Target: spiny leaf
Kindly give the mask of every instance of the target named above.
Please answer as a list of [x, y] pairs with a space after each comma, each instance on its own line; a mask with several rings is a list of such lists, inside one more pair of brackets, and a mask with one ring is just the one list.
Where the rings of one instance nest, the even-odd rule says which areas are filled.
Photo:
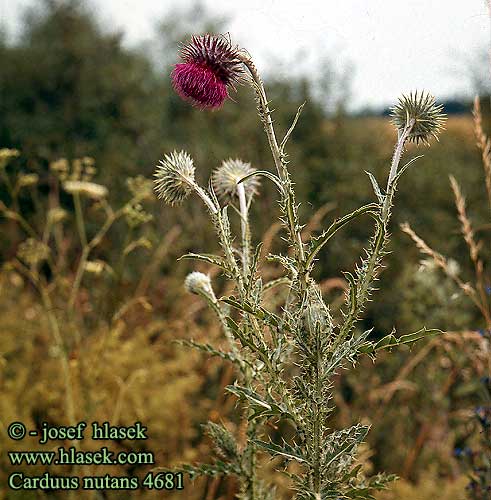
[[216, 255], [210, 254], [203, 254], [189, 253], [180, 257], [178, 260], [187, 259], [193, 259], [198, 260], [219, 266], [220, 267], [228, 272], [230, 271], [230, 269], [225, 261], [222, 257]]
[[357, 337], [352, 337], [338, 345], [325, 366], [323, 376], [323, 381], [327, 381], [327, 379], [335, 373], [336, 369], [342, 366], [343, 361], [347, 360], [352, 363], [355, 363], [356, 354], [360, 351], [360, 347], [363, 346], [372, 329], [369, 329]]
[[219, 357], [222, 359], [235, 363], [242, 362], [231, 352], [225, 352], [221, 350], [216, 348], [209, 344], [195, 342], [194, 340], [180, 339], [175, 342], [188, 347], [191, 347], [206, 353], [213, 356]]
[[357, 302], [357, 297], [358, 293], [357, 288], [357, 284], [354, 276], [349, 272], [344, 272], [343, 275], [347, 280], [349, 284], [349, 311], [351, 315], [355, 315]]
[[252, 258], [251, 263], [249, 269], [249, 278], [250, 278], [248, 282], [247, 292], [250, 293], [252, 286], [254, 283], [254, 277], [257, 271], [257, 267], [259, 263], [260, 253], [261, 253], [261, 249], [263, 245], [262, 243], [259, 243], [256, 247], [254, 254]]
[[308, 270], [311, 267], [314, 259], [320, 250], [339, 229], [356, 217], [365, 213], [372, 212], [377, 213], [380, 209], [379, 204], [372, 203], [361, 207], [354, 211], [333, 222], [329, 228], [320, 235], [312, 239], [310, 245], [310, 251], [306, 261], [306, 266]]
[[370, 427], [359, 424], [356, 425], [349, 428], [334, 432], [327, 437], [327, 446], [325, 449], [324, 463], [325, 463], [324, 467], [327, 468], [344, 455], [352, 452], [354, 448], [360, 444], [365, 439]]
[[208, 476], [233, 475], [240, 476], [241, 470], [238, 465], [217, 460], [212, 464], [183, 465], [175, 470], [179, 472], [187, 473], [192, 481], [197, 477], [204, 476]]
[[249, 407], [254, 412], [248, 417], [252, 420], [260, 417], [267, 418], [274, 417], [278, 418], [294, 420], [294, 418], [288, 411], [285, 406], [277, 403], [271, 399], [267, 401], [261, 396], [252, 390], [241, 386], [237, 385], [231, 385], [226, 387], [226, 390], [235, 395], [240, 399], [248, 401]]
[[252, 341], [252, 340], [246, 336], [239, 326], [231, 317], [227, 316], [225, 319], [228, 327], [231, 331], [234, 336], [240, 341], [243, 347], [249, 347], [254, 353], [260, 350]]
[[411, 165], [416, 161], [424, 156], [425, 155], [420, 155], [413, 158], [409, 161], [402, 167], [400, 169], [397, 174], [394, 178], [391, 184], [390, 189], [395, 189], [399, 180], [403, 174], [408, 168]]
[[272, 442], [267, 442], [259, 440], [254, 440], [254, 443], [263, 449], [269, 452], [273, 457], [278, 456], [284, 457], [289, 460], [294, 460], [299, 463], [307, 464], [309, 463], [308, 459], [304, 456], [299, 448], [294, 448], [285, 443], [283, 445], [279, 445]]
[[280, 145], [280, 150], [283, 152], [285, 146], [288, 140], [296, 125], [304, 106], [305, 106], [306, 102], [303, 102], [298, 108], [292, 124], [287, 132], [284, 137]]
[[441, 330], [435, 329], [427, 329], [424, 326], [423, 328], [415, 332], [397, 337], [394, 336], [395, 330], [390, 334], [375, 342], [368, 342], [361, 346], [360, 351], [361, 353], [370, 354], [383, 349], [389, 349], [403, 345], [410, 345], [420, 340], [443, 333]]
[[377, 197], [378, 201], [382, 204], [384, 202], [384, 198], [385, 198], [380, 188], [376, 179], [372, 173], [368, 171], [364, 172], [368, 175], [373, 187], [374, 192]]
[[265, 284], [263, 288], [263, 292], [265, 292], [278, 286], [283, 285], [290, 285], [291, 281], [288, 277], [281, 277], [274, 280], [272, 280]]
[[262, 176], [267, 178], [273, 182], [275, 183], [279, 190], [281, 194], [282, 192], [283, 194], [284, 190], [281, 180], [274, 174], [268, 171], [262, 170], [257, 170], [241, 178], [237, 183], [241, 183], [254, 176]]
[[276, 327], [282, 326], [282, 319], [277, 315], [267, 310], [262, 307], [256, 307], [247, 301], [243, 300], [239, 301], [234, 297], [221, 297], [219, 300], [228, 304], [237, 309], [252, 315], [261, 320], [265, 321], [269, 325]]
[[221, 455], [224, 458], [238, 464], [240, 460], [240, 454], [238, 450], [238, 445], [234, 436], [222, 425], [210, 421], [203, 426], [206, 432], [211, 438], [215, 444], [217, 453]]
[[226, 387], [226, 391], [227, 390], [235, 395], [241, 399], [247, 399], [255, 405], [260, 406], [268, 410], [271, 410], [271, 405], [267, 402], [259, 395], [255, 392], [250, 389], [236, 385], [231, 385]]
[[295, 261], [289, 257], [281, 255], [275, 254], [269, 254], [266, 259], [270, 262], [277, 262], [282, 265], [285, 270], [289, 272], [290, 275], [295, 276], [297, 272], [295, 265]]

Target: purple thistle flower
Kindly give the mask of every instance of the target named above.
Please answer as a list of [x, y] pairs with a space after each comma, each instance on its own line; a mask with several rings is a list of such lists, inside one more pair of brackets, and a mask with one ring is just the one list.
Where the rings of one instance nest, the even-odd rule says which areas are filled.
[[191, 41], [181, 49], [180, 56], [183, 62], [175, 65], [171, 77], [175, 91], [185, 100], [202, 109], [207, 108], [219, 108], [228, 96], [228, 86], [235, 88], [235, 84], [239, 82], [244, 74], [242, 61], [239, 56], [239, 51], [237, 47], [233, 47], [230, 42], [225, 36], [205, 34], [201, 36], [193, 36]]

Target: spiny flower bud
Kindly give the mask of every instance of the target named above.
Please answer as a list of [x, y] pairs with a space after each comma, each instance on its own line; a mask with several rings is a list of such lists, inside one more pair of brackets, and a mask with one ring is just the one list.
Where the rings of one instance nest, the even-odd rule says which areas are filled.
[[158, 198], [171, 205], [175, 205], [181, 203], [191, 193], [193, 189], [195, 169], [192, 159], [189, 154], [183, 151], [177, 152], [175, 151], [164, 157], [156, 167], [154, 188]]
[[[229, 159], [222, 162], [222, 165], [213, 172], [212, 177], [213, 188], [219, 197], [223, 199], [233, 200], [238, 195], [237, 190], [238, 182], [245, 176], [254, 172], [256, 170], [250, 164], [238, 159]], [[257, 177], [250, 177], [242, 183], [248, 197], [252, 196], [258, 192], [259, 182]]]
[[438, 140], [438, 135], [442, 128], [446, 120], [446, 116], [443, 112], [443, 105], [436, 105], [435, 98], [428, 92], [416, 92], [401, 96], [397, 104], [391, 108], [392, 122], [399, 131], [404, 131], [412, 121], [413, 124], [408, 136], [408, 140], [417, 144], [421, 143], [428, 144], [431, 136]]
[[199, 108], [219, 108], [228, 96], [228, 86], [234, 87], [235, 83], [239, 82], [244, 73], [242, 61], [240, 60], [238, 48], [232, 46], [230, 42], [225, 36], [206, 34], [202, 36], [193, 36], [191, 42], [183, 46], [180, 53], [183, 63], [176, 64], [171, 76], [174, 88], [181, 97]]
[[214, 294], [209, 276], [203, 273], [196, 271], [189, 273], [184, 282], [184, 285], [187, 291], [194, 294], [204, 294], [210, 297], [214, 297]]

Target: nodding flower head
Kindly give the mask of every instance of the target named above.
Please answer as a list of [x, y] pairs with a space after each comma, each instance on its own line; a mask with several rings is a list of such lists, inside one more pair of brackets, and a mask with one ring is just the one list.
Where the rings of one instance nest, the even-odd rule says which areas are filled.
[[200, 295], [204, 294], [209, 297], [213, 299], [214, 294], [209, 276], [203, 273], [195, 271], [190, 273], [186, 278], [184, 282], [184, 285], [187, 291], [191, 293]]
[[[219, 197], [225, 200], [231, 201], [239, 195], [237, 189], [239, 180], [256, 170], [250, 164], [238, 159], [229, 159], [222, 162], [222, 165], [213, 172], [212, 177], [213, 187]], [[246, 195], [248, 198], [258, 193], [259, 182], [257, 177], [250, 177], [243, 182]]]
[[233, 47], [230, 42], [225, 36], [206, 34], [202, 36], [193, 36], [191, 41], [182, 47], [180, 55], [183, 62], [175, 65], [171, 76], [174, 88], [181, 97], [199, 108], [219, 108], [228, 96], [228, 86], [235, 88], [235, 84], [239, 82], [244, 74], [243, 64], [239, 56], [239, 47]]
[[175, 151], [165, 156], [157, 166], [155, 173], [154, 188], [158, 198], [171, 205], [175, 205], [181, 203], [193, 190], [195, 169], [192, 159], [189, 154], [183, 151], [177, 152]]
[[392, 122], [399, 131], [403, 131], [412, 123], [412, 127], [409, 133], [408, 140], [417, 144], [421, 143], [428, 144], [431, 136], [438, 140], [438, 135], [445, 123], [446, 116], [443, 112], [443, 106], [436, 104], [434, 96], [427, 92], [416, 92], [401, 96], [397, 104], [391, 108]]

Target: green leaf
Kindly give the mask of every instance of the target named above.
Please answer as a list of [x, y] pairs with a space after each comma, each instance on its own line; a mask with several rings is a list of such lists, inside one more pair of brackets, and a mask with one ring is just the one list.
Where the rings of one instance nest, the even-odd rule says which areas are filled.
[[257, 267], [259, 263], [259, 260], [262, 246], [263, 246], [262, 242], [257, 245], [253, 256], [251, 262], [249, 269], [249, 277], [247, 289], [248, 294], [251, 290], [254, 283], [254, 277], [257, 271]]
[[230, 385], [226, 387], [227, 391], [237, 396], [240, 400], [247, 401], [251, 410], [253, 411], [249, 418], [251, 420], [261, 417], [265, 418], [276, 417], [278, 418], [294, 420], [293, 416], [288, 411], [283, 405], [277, 403], [272, 400], [267, 401], [261, 396], [252, 390], [238, 385]]
[[379, 204], [372, 203], [361, 207], [354, 211], [333, 222], [330, 227], [317, 237], [311, 239], [310, 248], [310, 252], [306, 260], [306, 265], [307, 269], [310, 269], [316, 256], [323, 247], [338, 230], [353, 219], [365, 213], [377, 213], [380, 209]]
[[266, 291], [274, 288], [281, 285], [290, 285], [291, 281], [288, 277], [284, 276], [270, 281], [264, 285], [263, 290], [263, 292], [267, 292]]
[[208, 434], [215, 444], [217, 453], [225, 459], [238, 464], [240, 460], [240, 454], [238, 450], [238, 445], [234, 436], [222, 425], [210, 421], [203, 426], [207, 434]]
[[271, 410], [271, 405], [255, 392], [247, 388], [240, 386], [236, 385], [226, 386], [227, 390], [235, 395], [241, 399], [246, 399], [255, 405], [260, 406], [268, 410]]
[[254, 352], [258, 351], [259, 349], [250, 339], [246, 337], [241, 329], [237, 323], [230, 317], [226, 315], [225, 319], [229, 328], [234, 336], [240, 341], [243, 347], [248, 347]]
[[427, 329], [424, 326], [423, 328], [415, 332], [397, 337], [394, 335], [395, 331], [376, 342], [367, 342], [360, 347], [359, 351], [366, 354], [370, 354], [383, 349], [389, 349], [403, 345], [410, 345], [420, 340], [444, 333], [438, 329]]
[[240, 363], [241, 361], [231, 352], [227, 352], [217, 349], [209, 344], [199, 343], [192, 340], [182, 339], [174, 341], [177, 343], [184, 346], [191, 347], [206, 353], [212, 356], [215, 356], [233, 363]]
[[368, 175], [373, 187], [374, 192], [377, 197], [378, 201], [382, 204], [384, 202], [384, 198], [385, 198], [380, 188], [376, 179], [372, 173], [368, 171], [364, 172]]
[[281, 255], [275, 254], [269, 254], [266, 259], [267, 261], [272, 262], [276, 262], [283, 266], [284, 269], [289, 272], [290, 275], [294, 276], [297, 272], [295, 265], [295, 261], [289, 257]]
[[347, 280], [349, 284], [349, 298], [348, 296], [349, 304], [349, 312], [353, 317], [356, 312], [358, 291], [357, 287], [357, 283], [354, 276], [349, 272], [344, 272], [343, 275]]
[[364, 332], [360, 335], [356, 337], [351, 337], [338, 345], [327, 362], [323, 370], [323, 375], [322, 379], [325, 383], [342, 364], [346, 360], [354, 364], [356, 358], [356, 354], [360, 351], [360, 346], [365, 345], [365, 341], [371, 331], [371, 329]]
[[281, 318], [277, 315], [267, 310], [262, 307], [255, 307], [250, 303], [244, 300], [239, 302], [235, 297], [221, 297], [219, 300], [228, 304], [237, 309], [252, 315], [261, 320], [265, 322], [271, 326], [278, 327], [282, 326], [285, 327]]
[[281, 194], [282, 193], [284, 192], [283, 186], [279, 177], [272, 173], [268, 171], [262, 170], [257, 170], [241, 178], [237, 183], [241, 183], [254, 176], [262, 176], [267, 178], [276, 184]]
[[272, 442], [267, 442], [259, 440], [252, 441], [258, 446], [263, 449], [269, 452], [273, 457], [278, 456], [284, 457], [289, 460], [293, 460], [299, 463], [309, 464], [309, 462], [307, 458], [303, 456], [301, 451], [299, 448], [293, 447], [285, 443], [282, 445], [278, 445]]
[[398, 182], [400, 178], [403, 174], [408, 168], [410, 166], [416, 161], [424, 156], [425, 155], [420, 155], [413, 158], [409, 161], [402, 167], [394, 178], [389, 189], [394, 189], [397, 185]]
[[178, 260], [185, 259], [193, 259], [198, 260], [212, 264], [216, 265], [229, 272], [230, 270], [227, 264], [223, 258], [219, 256], [212, 254], [203, 254], [189, 253], [180, 257]]
[[212, 464], [184, 465], [176, 469], [176, 472], [182, 472], [188, 474], [191, 480], [193, 480], [197, 477], [204, 476], [209, 476], [234, 475], [239, 476], [241, 475], [241, 471], [238, 465], [224, 462], [219, 460], [217, 460]]
[[345, 455], [351, 453], [366, 437], [369, 430], [369, 426], [365, 426], [361, 424], [357, 424], [352, 427], [331, 433], [327, 436], [325, 446], [323, 453], [324, 454], [323, 461], [325, 464], [325, 468], [327, 468]]
[[284, 137], [280, 145], [280, 150], [283, 152], [285, 146], [288, 140], [296, 125], [302, 111], [306, 103], [307, 102], [303, 102], [298, 108], [292, 124], [287, 132]]

